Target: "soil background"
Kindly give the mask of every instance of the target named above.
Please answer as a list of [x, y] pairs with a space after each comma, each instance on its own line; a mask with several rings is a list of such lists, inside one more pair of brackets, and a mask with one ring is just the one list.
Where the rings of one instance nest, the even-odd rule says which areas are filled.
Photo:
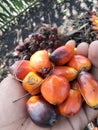
[[0, 81], [4, 79], [8, 74], [9, 73], [8, 69], [10, 65], [14, 62], [14, 60], [12, 56], [14, 49], [19, 43], [19, 42], [23, 42], [23, 41], [28, 35], [37, 30], [42, 23], [52, 24], [56, 24], [58, 26], [62, 25], [66, 16], [69, 18], [77, 16], [88, 11], [98, 10], [98, 2], [97, 0], [91, 1], [93, 0], [65, 0], [64, 2], [58, 3], [57, 4], [56, 0], [41, 0], [41, 4], [34, 7], [29, 10], [29, 11], [22, 15], [7, 28], [4, 32], [0, 31]]

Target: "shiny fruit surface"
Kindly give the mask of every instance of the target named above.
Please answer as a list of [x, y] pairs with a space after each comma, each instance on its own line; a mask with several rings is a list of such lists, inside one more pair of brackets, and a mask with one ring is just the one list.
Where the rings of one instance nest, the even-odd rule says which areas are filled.
[[31, 64], [30, 66], [30, 61], [26, 60], [18, 60], [20, 61], [16, 61], [11, 67], [10, 65], [9, 71], [10, 71], [12, 75], [16, 76], [16, 78], [19, 78], [17, 79], [23, 80], [26, 75], [30, 72], [36, 72], [34, 68], [32, 68]]
[[42, 73], [46, 73], [50, 70], [51, 66], [51, 61], [50, 63], [48, 51], [44, 50], [39, 50], [41, 51], [37, 51], [31, 56], [30, 61], [31, 66], [38, 72]]
[[34, 123], [40, 126], [46, 127], [47, 126], [52, 126], [56, 123], [57, 119], [58, 116], [56, 111], [53, 106], [44, 100], [42, 96], [32, 96], [27, 102], [26, 107], [27, 105], [27, 110], [31, 118]]
[[69, 117], [71, 117], [75, 115], [80, 111], [82, 104], [82, 98], [81, 93], [77, 90], [70, 89], [69, 95], [68, 96], [66, 100], [58, 106], [59, 113], [62, 115]]
[[93, 75], [88, 72], [83, 71], [79, 73], [78, 78], [79, 88], [81, 93], [84, 98], [84, 99], [88, 105], [95, 108], [98, 107], [98, 83], [93, 76]]
[[59, 47], [52, 52], [50, 58], [52, 62], [56, 65], [63, 65], [67, 63], [73, 56], [74, 55], [74, 51], [75, 45], [71, 44], [66, 44], [63, 46]]
[[62, 103], [67, 97], [70, 89], [70, 85], [67, 79], [62, 76], [54, 75], [49, 76], [42, 84], [41, 87], [41, 91], [42, 95], [50, 104], [54, 104], [54, 105]]
[[55, 66], [53, 72], [53, 74], [64, 76], [68, 81], [71, 81], [75, 79], [78, 73], [79, 72], [75, 69], [71, 67], [67, 66]]
[[69, 61], [68, 66], [75, 68], [77, 71], [82, 71], [83, 70], [88, 71], [91, 67], [91, 63], [89, 59], [88, 58], [81, 55], [74, 55], [72, 59]]
[[38, 94], [40, 91], [40, 84], [43, 79], [35, 73], [33, 72], [29, 72], [23, 80], [22, 85], [24, 89], [33, 95]]

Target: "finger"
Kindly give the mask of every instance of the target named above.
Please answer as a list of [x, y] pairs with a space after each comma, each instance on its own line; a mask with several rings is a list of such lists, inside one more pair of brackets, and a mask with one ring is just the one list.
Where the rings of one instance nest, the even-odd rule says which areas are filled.
[[60, 117], [57, 123], [53, 128], [52, 126], [52, 130], [65, 130], [63, 129], [68, 130], [80, 130], [81, 129], [82, 130], [87, 126], [88, 122], [87, 116], [86, 115], [83, 109], [81, 109], [79, 113], [74, 116], [70, 118], [62, 117]]
[[98, 81], [98, 51], [97, 53], [98, 49], [98, 40], [97, 40], [93, 42], [92, 42], [89, 47], [88, 54], [88, 58], [91, 60], [92, 64], [92, 68], [91, 72]]
[[73, 130], [73, 129], [70, 123], [66, 117], [60, 116], [58, 120], [57, 124], [52, 127], [51, 130]]
[[1, 82], [0, 87], [0, 127], [6, 127], [13, 124], [13, 125], [17, 123], [17, 125], [21, 125], [22, 122], [27, 118], [27, 114], [25, 105], [26, 101], [26, 98], [23, 99], [15, 103], [13, 103], [13, 100], [18, 98], [19, 97], [20, 97], [26, 93], [22, 88], [20, 83], [14, 79], [12, 78], [14, 77], [10, 76], [8, 77]]
[[76, 41], [74, 40], [70, 40], [65, 43], [67, 44], [74, 44], [72, 45], [76, 46]]
[[89, 44], [85, 42], [80, 43], [77, 47], [77, 53], [81, 55], [83, 55], [87, 57], [88, 56], [88, 52]]
[[89, 47], [88, 53], [88, 57], [91, 61], [93, 65], [97, 68], [98, 68], [98, 40], [97, 40], [93, 42], [92, 42]]
[[85, 105], [84, 108], [86, 114], [89, 122], [93, 121], [97, 116], [98, 118], [98, 110], [93, 110], [95, 109], [91, 108], [87, 105]]
[[52, 130], [48, 127], [49, 128], [46, 127], [44, 128], [40, 126], [38, 126], [32, 122], [33, 121], [29, 118], [28, 118], [25, 123], [22, 127], [21, 130]]
[[70, 123], [72, 124], [73, 130], [84, 130], [84, 129], [87, 125], [88, 124], [88, 120], [86, 115], [83, 109], [81, 109], [79, 113], [78, 113], [74, 116], [70, 118], [69, 119]]
[[91, 72], [96, 80], [98, 80], [98, 68], [97, 68], [93, 66], [92, 67], [92, 68], [90, 72]]

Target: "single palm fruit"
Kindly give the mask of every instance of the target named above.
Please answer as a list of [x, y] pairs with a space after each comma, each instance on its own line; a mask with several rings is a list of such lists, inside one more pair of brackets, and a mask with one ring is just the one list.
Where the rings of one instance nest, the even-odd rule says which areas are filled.
[[28, 113], [29, 113], [29, 115], [34, 123], [40, 126], [46, 127], [47, 126], [52, 126], [57, 122], [57, 118], [58, 116], [56, 111], [53, 106], [46, 101], [42, 96], [32, 96], [27, 102], [26, 104]]
[[81, 71], [78, 76], [79, 89], [83, 97], [87, 104], [91, 107], [98, 108], [98, 82], [97, 82], [92, 74], [88, 72], [82, 71]]
[[67, 97], [70, 89], [70, 85], [67, 79], [62, 76], [54, 75], [55, 74], [52, 75], [47, 78], [46, 79], [42, 84], [41, 87], [41, 91], [42, 95], [46, 100], [47, 101], [51, 104], [55, 104], [54, 105], [62, 103]]
[[55, 66], [53, 70], [53, 74], [64, 76], [68, 81], [72, 81], [73, 80], [77, 77], [78, 71], [75, 69], [71, 67], [67, 66]]
[[91, 66], [91, 62], [90, 61], [87, 57], [80, 55], [74, 55], [69, 62], [68, 65], [69, 66], [74, 68], [78, 71], [82, 71], [83, 70], [87, 71], [90, 70]]
[[35, 73], [33, 72], [29, 72], [23, 80], [22, 85], [25, 90], [30, 93], [32, 94], [30, 95], [34, 95], [39, 93], [40, 91], [40, 86], [43, 79]]
[[23, 80], [28, 73], [31, 72], [36, 72], [34, 68], [32, 68], [31, 64], [30, 66], [30, 61], [26, 60], [21, 60], [17, 61], [12, 65], [9, 67], [9, 70], [12, 75], [17, 76], [15, 77], [21, 80]]
[[82, 97], [80, 91], [71, 89], [70, 90], [69, 94], [67, 98], [64, 102], [59, 105], [58, 106], [58, 110], [60, 114], [68, 117], [71, 117], [75, 115], [80, 111], [82, 104]]
[[41, 51], [37, 51], [31, 56], [30, 61], [31, 66], [38, 72], [43, 73], [41, 74], [46, 73], [50, 70], [51, 66], [51, 63], [49, 57], [48, 51], [44, 50], [39, 50]]
[[56, 65], [63, 65], [67, 63], [73, 56], [74, 55], [74, 51], [75, 45], [73, 44], [66, 44], [64, 45], [59, 47], [51, 53], [50, 58], [52, 62]]

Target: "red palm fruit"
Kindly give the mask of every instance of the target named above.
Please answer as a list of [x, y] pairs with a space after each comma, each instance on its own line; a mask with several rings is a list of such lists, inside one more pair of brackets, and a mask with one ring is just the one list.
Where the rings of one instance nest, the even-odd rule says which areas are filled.
[[67, 79], [62, 76], [54, 75], [49, 76], [42, 84], [41, 87], [41, 92], [43, 96], [46, 100], [47, 101], [51, 104], [55, 104], [53, 105], [58, 104], [59, 104], [63, 102], [67, 97], [70, 89], [70, 85]]
[[43, 79], [35, 73], [33, 72], [29, 72], [25, 77], [23, 80], [22, 85], [25, 90], [30, 93], [32, 94], [30, 95], [34, 95], [39, 93], [40, 92], [40, 88], [41, 82]]
[[63, 65], [67, 63], [73, 56], [74, 55], [74, 51], [75, 45], [73, 44], [64, 44], [66, 45], [62, 46], [59, 47], [51, 53], [50, 58], [52, 62], [56, 65]]
[[31, 66], [38, 72], [39, 72], [43, 74], [43, 73], [47, 73], [49, 71], [51, 67], [51, 63], [49, 59], [49, 56], [48, 51], [44, 50], [39, 50], [41, 51], [37, 51], [31, 56], [30, 61]]
[[53, 69], [53, 74], [64, 76], [68, 81], [71, 81], [75, 79], [78, 73], [78, 71], [71, 67], [67, 66], [55, 66], [54, 71]]
[[29, 115], [34, 123], [40, 126], [46, 127], [47, 126], [52, 126], [57, 122], [57, 118], [58, 116], [56, 111], [52, 105], [50, 104], [45, 100], [44, 99], [42, 96], [32, 96], [27, 102], [26, 104], [28, 113], [29, 113]]
[[74, 68], [78, 71], [82, 71], [83, 70], [87, 71], [91, 68], [91, 64], [90, 60], [86, 57], [81, 55], [74, 55], [69, 62], [68, 65], [69, 66]]
[[58, 106], [58, 110], [60, 114], [68, 117], [71, 117], [75, 115], [80, 111], [82, 104], [82, 97], [80, 91], [71, 89], [70, 90], [69, 94], [67, 98], [64, 102], [59, 105]]
[[21, 60], [17, 61], [12, 65], [9, 67], [9, 70], [12, 75], [17, 76], [15, 77], [21, 80], [23, 80], [26, 75], [30, 72], [36, 72], [34, 68], [31, 67], [33, 66], [31, 66], [29, 61], [27, 60]]
[[87, 104], [91, 107], [97, 108], [98, 106], [98, 82], [97, 82], [92, 74], [88, 72], [82, 71], [81, 71], [78, 76], [79, 89], [83, 97]]

